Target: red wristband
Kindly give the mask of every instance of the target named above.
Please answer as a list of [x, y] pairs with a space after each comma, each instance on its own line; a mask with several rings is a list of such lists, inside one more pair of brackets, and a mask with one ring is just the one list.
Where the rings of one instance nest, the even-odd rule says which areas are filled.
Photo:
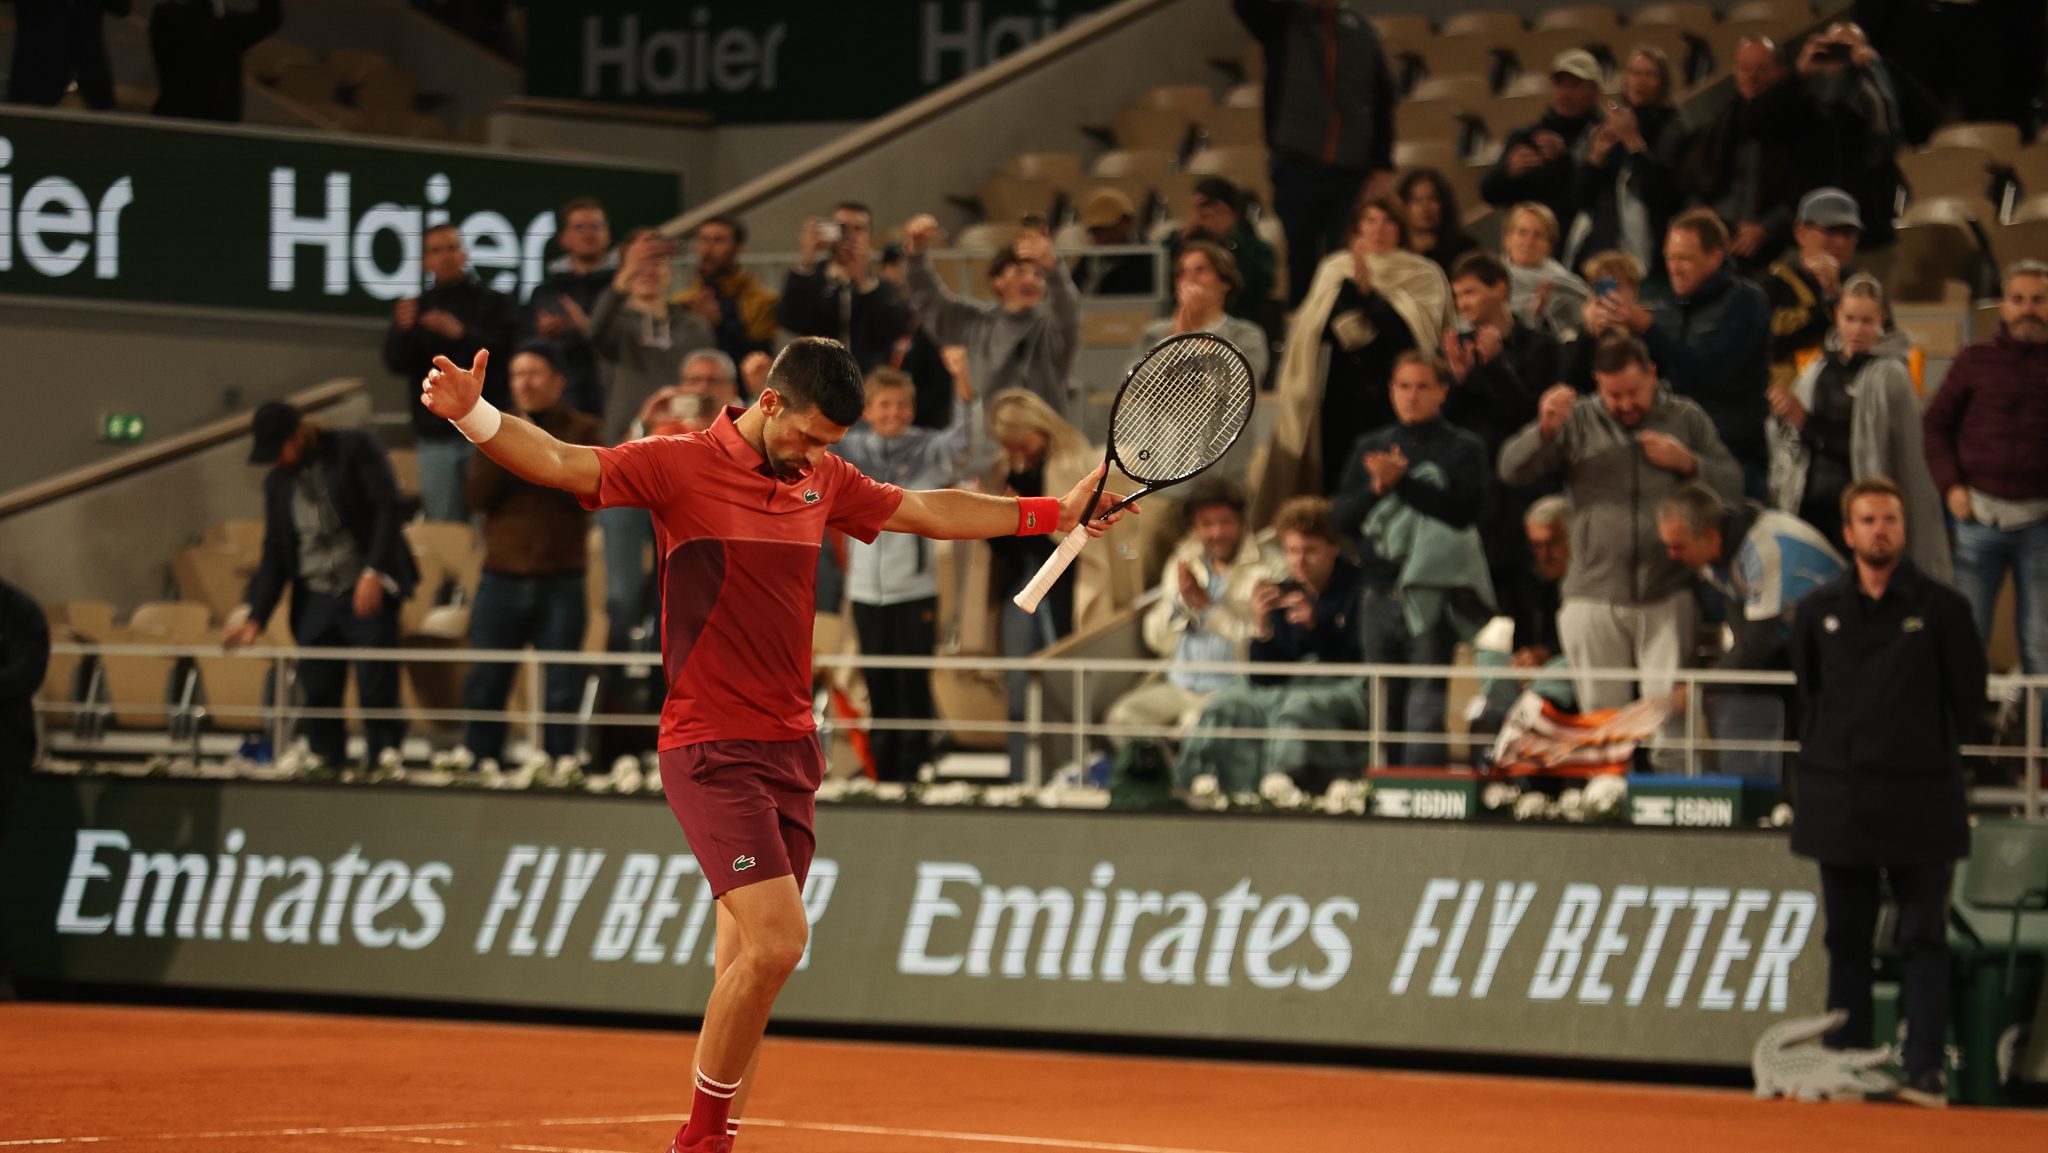
[[1025, 497], [1018, 500], [1019, 520], [1015, 535], [1026, 536], [1049, 534], [1057, 528], [1060, 511], [1059, 501], [1052, 497]]

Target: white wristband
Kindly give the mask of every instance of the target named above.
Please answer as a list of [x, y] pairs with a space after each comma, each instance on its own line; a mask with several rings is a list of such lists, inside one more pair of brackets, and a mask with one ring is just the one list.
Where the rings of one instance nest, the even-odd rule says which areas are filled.
[[470, 411], [464, 416], [451, 422], [464, 437], [474, 444], [481, 444], [491, 439], [499, 430], [503, 420], [502, 413], [489, 402], [479, 398]]

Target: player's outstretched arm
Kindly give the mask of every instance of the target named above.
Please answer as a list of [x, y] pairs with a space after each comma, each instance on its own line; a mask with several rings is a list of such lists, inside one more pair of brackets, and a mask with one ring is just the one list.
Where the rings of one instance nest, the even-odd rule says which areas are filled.
[[599, 486], [600, 470], [597, 456], [589, 447], [563, 443], [526, 420], [507, 420], [481, 396], [489, 353], [481, 349], [468, 369], [461, 368], [447, 358], [438, 356], [424, 381], [421, 402], [437, 415], [449, 420], [486, 455], [512, 473], [532, 483], [567, 491], [581, 497], [595, 498]]
[[[1071, 530], [1083, 523], [1091, 536], [1099, 536], [1127, 514], [1140, 511], [1134, 504], [1103, 519], [1089, 513], [1112, 506], [1123, 497], [1107, 490], [1096, 500], [1095, 490], [1106, 470], [1107, 464], [1100, 465], [1060, 499], [1001, 497], [952, 489], [907, 491], [895, 514], [883, 527], [885, 531], [909, 533], [935, 539], [983, 539], [1001, 536]], [[1049, 516], [1054, 523], [1037, 523], [1037, 518]]]

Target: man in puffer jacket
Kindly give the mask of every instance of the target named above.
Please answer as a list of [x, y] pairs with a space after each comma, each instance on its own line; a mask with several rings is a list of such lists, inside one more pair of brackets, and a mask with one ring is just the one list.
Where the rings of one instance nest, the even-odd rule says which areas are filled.
[[1661, 385], [1647, 349], [1637, 339], [1617, 334], [1603, 340], [1593, 355], [1597, 394], [1582, 398], [1568, 386], [1553, 387], [1540, 402], [1538, 419], [1502, 445], [1498, 466], [1504, 484], [1522, 487], [1552, 475], [1564, 477], [1574, 502], [1572, 564], [1564, 579], [1557, 627], [1568, 663], [1575, 672], [1580, 706], [1587, 710], [1621, 706], [1636, 698], [1628, 683], [1590, 681], [1581, 670], [1637, 668], [1643, 697], [1669, 693], [1674, 673], [1693, 652], [1696, 611], [1692, 572], [1668, 555], [1656, 532], [1659, 502], [1688, 480], [1700, 480], [1733, 505], [1742, 501], [1741, 471], [1699, 406]]
[[[982, 417], [967, 377], [964, 350], [950, 347], [944, 351], [956, 384], [952, 423], [943, 431], [911, 425], [916, 389], [908, 374], [886, 367], [876, 368], [866, 380], [867, 405], [861, 422], [850, 429], [833, 450], [870, 476], [890, 484], [920, 488], [947, 487], [960, 477]], [[929, 540], [911, 534], [881, 533], [872, 544], [850, 541], [847, 582], [861, 653], [873, 656], [930, 656], [935, 652], [937, 607], [936, 563]], [[934, 711], [930, 669], [871, 669], [864, 672], [875, 719], [932, 719]], [[874, 730], [871, 741], [877, 776], [884, 781], [913, 781], [930, 754], [929, 733], [921, 730]]]

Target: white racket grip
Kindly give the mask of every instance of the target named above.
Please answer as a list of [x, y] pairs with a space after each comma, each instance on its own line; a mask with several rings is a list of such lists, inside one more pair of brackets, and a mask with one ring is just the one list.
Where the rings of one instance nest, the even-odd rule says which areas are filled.
[[1078, 526], [1064, 538], [1027, 585], [1013, 599], [1014, 603], [1028, 613], [1033, 613], [1058, 579], [1075, 560], [1091, 538], [1085, 528]]

